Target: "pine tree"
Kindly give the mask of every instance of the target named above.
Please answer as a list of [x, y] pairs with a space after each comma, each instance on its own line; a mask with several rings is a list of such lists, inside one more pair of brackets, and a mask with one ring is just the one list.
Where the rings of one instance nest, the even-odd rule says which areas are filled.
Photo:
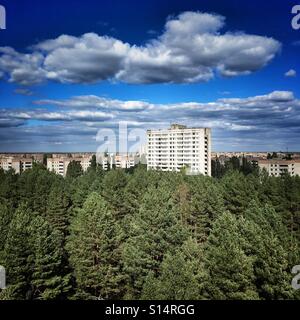
[[108, 172], [104, 177], [102, 184], [102, 195], [107, 202], [111, 207], [114, 213], [119, 220], [125, 216], [126, 212], [126, 208], [124, 207], [125, 197], [125, 188], [128, 181], [128, 178], [124, 171], [120, 169], [116, 169]]
[[9, 226], [8, 232], [4, 249], [4, 264], [7, 274], [7, 281], [9, 288], [11, 299], [27, 299], [31, 298], [32, 290], [30, 283], [31, 279], [32, 259], [32, 254], [30, 246], [30, 223], [32, 218], [32, 214], [26, 204], [21, 204], [17, 210]]
[[285, 210], [286, 204], [285, 194], [283, 189], [282, 188], [282, 183], [281, 178], [270, 176], [267, 172], [263, 171], [260, 175], [260, 180], [259, 198], [262, 204], [263, 203], [268, 203], [272, 205], [276, 211], [277, 212], [282, 214]]
[[250, 201], [257, 198], [257, 191], [253, 187], [253, 186], [248, 184], [246, 178], [243, 174], [236, 171], [231, 171], [222, 178], [221, 182], [225, 191], [224, 195], [224, 199], [225, 205], [227, 210], [234, 214], [239, 215], [243, 214], [244, 211], [247, 207]]
[[219, 159], [217, 158], [216, 160], [212, 160], [211, 164], [212, 166], [212, 177], [219, 179], [222, 178], [225, 173], [225, 169], [224, 165], [221, 164]]
[[151, 300], [157, 299], [170, 300], [196, 300], [202, 298], [203, 290], [203, 283], [206, 276], [203, 265], [202, 248], [192, 239], [190, 239], [185, 242], [181, 248], [177, 249], [174, 254], [167, 253], [161, 265], [161, 274], [157, 279], [152, 271], [150, 272], [146, 278], [143, 288], [142, 299]]
[[208, 238], [205, 253], [205, 266], [209, 274], [209, 278], [206, 284], [206, 289], [209, 299], [239, 299], [258, 299], [258, 297], [254, 283], [255, 279], [253, 267], [253, 259], [247, 256], [243, 250], [239, 232], [239, 227], [236, 219], [231, 213], [225, 213], [217, 219], [213, 225], [213, 229]]
[[185, 182], [183, 182], [183, 183], [179, 185], [174, 194], [174, 200], [176, 211], [178, 211], [180, 218], [182, 224], [187, 226], [192, 224], [192, 206], [191, 202], [192, 194], [190, 186]]
[[69, 216], [70, 200], [67, 194], [63, 180], [54, 184], [51, 189], [48, 199], [47, 209], [45, 218], [53, 227], [64, 234], [66, 234], [68, 225]]
[[289, 246], [291, 251], [297, 241], [299, 245], [300, 243], [300, 176], [292, 177], [288, 175], [282, 177], [282, 188], [281, 188], [284, 193], [284, 209], [282, 213], [283, 220], [287, 228], [289, 236]]
[[165, 189], [161, 187], [157, 189], [153, 188], [149, 189], [143, 199], [139, 210], [132, 219], [129, 231], [129, 237], [125, 244], [123, 253], [124, 263], [124, 268], [129, 278], [129, 285], [128, 292], [134, 297], [138, 297], [141, 290], [144, 284], [145, 279], [150, 271], [154, 272], [155, 276], [158, 276], [160, 272], [160, 267], [165, 255], [168, 251], [172, 252], [178, 245], [180, 246], [187, 237], [187, 230], [180, 222], [179, 218], [174, 208], [174, 202], [170, 193]]
[[225, 209], [224, 207], [223, 190], [221, 186], [214, 183], [211, 179], [207, 179], [207, 177], [197, 177], [197, 179], [190, 179], [189, 184], [191, 189], [190, 202], [190, 216], [188, 220], [190, 226], [194, 236], [198, 242], [205, 242], [211, 231], [213, 222], [215, 221], [217, 217], [223, 213]]
[[93, 155], [90, 162], [90, 167], [88, 168], [94, 171], [97, 169], [97, 164], [96, 155]]
[[68, 239], [67, 248], [69, 252], [71, 265], [74, 270], [77, 286], [77, 297], [88, 299], [113, 299], [122, 297], [122, 283], [124, 277], [120, 269], [120, 245], [119, 241], [120, 231], [117, 223], [114, 217], [104, 199], [96, 193], [92, 193], [87, 199], [83, 207], [74, 218], [70, 227], [70, 235]]
[[70, 179], [73, 179], [78, 177], [82, 175], [83, 173], [83, 171], [80, 162], [74, 160], [70, 162], [67, 169], [66, 177]]
[[1, 199], [0, 200], [0, 248], [0, 265], [4, 265], [3, 260], [4, 248], [7, 237], [8, 232], [10, 223], [13, 217], [12, 209], [8, 206], [6, 201]]
[[134, 173], [130, 178], [130, 179], [126, 185], [124, 192], [124, 197], [125, 201], [124, 202], [124, 206], [126, 207], [126, 211], [132, 215], [133, 214], [138, 211], [143, 196], [151, 182], [149, 178], [150, 178], [150, 176], [149, 172], [145, 171], [144, 168], [138, 167], [140, 168], [135, 169]]
[[70, 180], [66, 180], [67, 184], [69, 182], [67, 186], [70, 198], [71, 198], [72, 208], [82, 208], [83, 205], [89, 194], [90, 183], [91, 182], [86, 179], [86, 175], [82, 175], [84, 176], [79, 177], [76, 179]]
[[70, 284], [71, 276], [67, 272], [65, 257], [63, 246], [64, 236], [59, 230], [55, 229], [46, 221], [42, 217], [37, 217], [32, 222], [30, 227], [31, 235], [31, 246], [33, 258], [32, 281], [31, 279], [32, 293], [32, 298], [35, 299], [49, 300], [66, 298], [67, 295], [70, 289]]
[[19, 177], [13, 170], [5, 171], [1, 168], [0, 171], [0, 202], [4, 202], [9, 206], [15, 209], [18, 205], [19, 196], [18, 191], [17, 185], [18, 183], [18, 177]]
[[56, 181], [58, 177], [53, 173], [46, 170], [45, 167], [40, 164], [34, 164], [32, 169], [24, 171], [19, 178], [17, 183], [18, 185], [18, 197], [19, 203], [26, 202], [34, 214], [38, 215], [42, 215], [46, 212], [47, 208], [47, 203], [52, 184]]
[[252, 257], [257, 290], [261, 299], [289, 299], [293, 298], [293, 293], [290, 284], [290, 274], [288, 261], [287, 246], [285, 245], [286, 237], [286, 229], [282, 222], [280, 217], [270, 205], [266, 205], [262, 208], [256, 203], [252, 201], [245, 213], [245, 217], [239, 223], [241, 236], [244, 240], [243, 246], [246, 255]]

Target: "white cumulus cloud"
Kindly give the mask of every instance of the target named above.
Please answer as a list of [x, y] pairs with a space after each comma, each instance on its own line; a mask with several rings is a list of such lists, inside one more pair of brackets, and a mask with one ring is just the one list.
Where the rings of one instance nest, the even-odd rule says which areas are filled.
[[225, 26], [225, 17], [215, 14], [196, 12], [184, 12], [177, 16], [168, 18], [162, 34], [156, 38], [148, 41], [142, 46], [127, 43], [109, 36], [88, 33], [78, 37], [66, 35], [62, 35], [55, 39], [45, 40], [31, 47], [29, 53], [20, 53], [9, 47], [0, 47], [0, 74], [10, 81], [23, 85], [34, 85], [48, 80], [64, 83], [92, 83], [107, 80], [138, 84], [165, 83], [192, 83], [212, 80], [216, 73], [229, 77], [249, 74], [266, 66], [280, 50], [281, 44], [273, 38], [254, 35], [238, 32], [221, 32]]
[[285, 76], [288, 77], [296, 77], [297, 73], [294, 69], [291, 69], [285, 73]]

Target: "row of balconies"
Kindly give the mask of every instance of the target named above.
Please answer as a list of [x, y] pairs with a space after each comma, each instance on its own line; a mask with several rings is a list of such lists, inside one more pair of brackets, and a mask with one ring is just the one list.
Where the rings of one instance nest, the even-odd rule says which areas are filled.
[[[158, 161], [148, 161], [148, 165], [187, 165], [200, 167], [200, 163], [199, 162], [185, 161], [166, 161], [160, 160]], [[203, 167], [207, 168], [207, 165], [206, 165]]]
[[[173, 152], [178, 150], [181, 151], [185, 150], [184, 151], [192, 149], [193, 150], [202, 150], [202, 149], [196, 146], [192, 147], [193, 148], [189, 147], [181, 146], [179, 147], [175, 147], [171, 148], [165, 147], [155, 147], [151, 148], [151, 146], [148, 150], [148, 152], [153, 151], [166, 151], [170, 150], [170, 152]], [[203, 150], [207, 152], [208, 152], [208, 149]]]
[[202, 157], [204, 156], [194, 153], [195, 154], [191, 153], [175, 154], [165, 154], [161, 153], [159, 154], [154, 154], [148, 155], [148, 159], [154, 158], [166, 158], [171, 159], [190, 158], [209, 159], [206, 157]]
[[205, 155], [196, 152], [192, 152], [176, 153], [166, 153], [160, 152], [162, 153], [154, 153], [148, 154], [148, 158], [156, 158], [161, 157], [174, 158], [191, 157], [195, 157], [204, 158], [208, 159], [208, 156], [204, 154]]
[[148, 137], [152, 137], [154, 136], [158, 137], [165, 136], [176, 136], [174, 137], [181, 136], [188, 136], [203, 135], [203, 130], [196, 132], [187, 131], [181, 132], [148, 132]]
[[[188, 162], [176, 163], [168, 163], [162, 162], [158, 163], [154, 162], [156, 163], [148, 163], [148, 166], [168, 166], [172, 167], [177, 166], [185, 166], [201, 168], [201, 166], [196, 164], [186, 163]], [[206, 167], [203, 168], [206, 170], [208, 170], [208, 168]]]
[[[201, 137], [191, 137], [175, 138], [171, 138], [168, 137], [164, 138], [152, 138], [148, 139], [148, 143], [153, 143], [153, 142], [157, 143], [170, 142], [182, 142], [186, 141], [191, 142], [199, 141], [203, 141], [203, 138]], [[208, 141], [208, 139], [204, 139], [204, 141]]]
[[[191, 141], [202, 140], [203, 138], [200, 136], [194, 136], [192, 137], [188, 136], [185, 136], [181, 137], [156, 137], [148, 138], [148, 142], [155, 141], [159, 142], [164, 141], [184, 141], [186, 140]], [[208, 139], [203, 139], [206, 140], [207, 141]]]

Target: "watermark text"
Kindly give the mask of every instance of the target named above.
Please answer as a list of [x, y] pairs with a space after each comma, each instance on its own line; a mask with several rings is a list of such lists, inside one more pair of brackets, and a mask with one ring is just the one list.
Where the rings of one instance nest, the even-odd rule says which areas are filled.
[[5, 269], [4, 267], [0, 265], [0, 289], [5, 289], [6, 287], [6, 274]]
[[6, 10], [4, 6], [0, 5], [0, 30], [5, 30], [6, 28]]
[[292, 281], [291, 286], [292, 284], [293, 289], [298, 290], [300, 289], [300, 265], [297, 265], [292, 268], [292, 273], [297, 275], [292, 279]]
[[300, 5], [295, 5], [292, 9], [292, 14], [295, 15], [292, 19], [291, 25], [292, 23], [292, 28], [295, 30], [299, 30], [300, 28]]

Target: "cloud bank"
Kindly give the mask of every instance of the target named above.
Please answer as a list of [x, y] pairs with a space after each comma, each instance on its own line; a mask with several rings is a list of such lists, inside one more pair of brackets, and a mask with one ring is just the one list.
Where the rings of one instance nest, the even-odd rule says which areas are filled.
[[219, 15], [197, 12], [185, 12], [175, 17], [169, 17], [162, 34], [140, 46], [127, 43], [109, 36], [88, 33], [78, 37], [67, 35], [62, 35], [57, 38], [43, 41], [31, 47], [28, 53], [18, 52], [10, 47], [0, 47], [0, 73], [3, 79], [22, 85], [34, 85], [49, 81], [54, 81], [62, 83], [95, 83], [106, 80], [135, 84], [172, 83], [194, 83], [208, 81], [214, 78], [215, 74], [228, 77], [250, 74], [266, 66], [280, 50], [281, 44], [273, 38], [247, 34], [239, 32], [221, 32], [225, 25], [225, 18]]
[[205, 103], [197, 102], [190, 102], [167, 104], [156, 104], [145, 101], [126, 101], [91, 95], [71, 97], [67, 99], [56, 100], [50, 99], [33, 101], [34, 106], [30, 108], [2, 108], [0, 122], [1, 151], [20, 150], [38, 148], [39, 151], [57, 150], [60, 144], [61, 151], [96, 150], [97, 144], [95, 140], [98, 129], [106, 128], [118, 129], [119, 122], [127, 122], [129, 128], [140, 128], [145, 129], [169, 127], [171, 122], [179, 122], [191, 126], [204, 126], [213, 128], [213, 146], [215, 150], [284, 150], [288, 147], [300, 148], [300, 102], [291, 91], [275, 91], [267, 94], [243, 98], [225, 98]]

